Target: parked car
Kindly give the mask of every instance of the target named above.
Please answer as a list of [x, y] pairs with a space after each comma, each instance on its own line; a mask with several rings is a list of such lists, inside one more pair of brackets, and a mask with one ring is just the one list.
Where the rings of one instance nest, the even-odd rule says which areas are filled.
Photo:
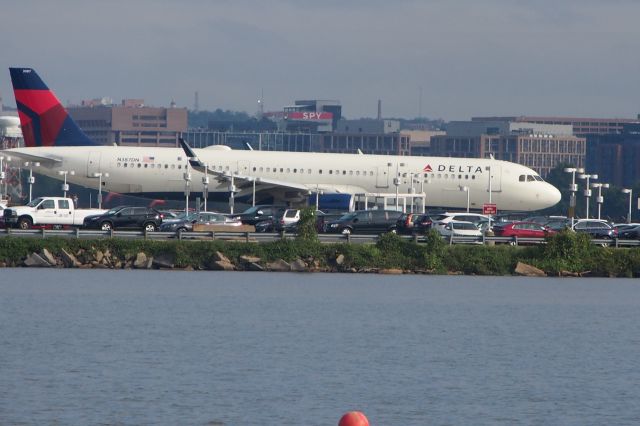
[[157, 210], [147, 207], [120, 206], [112, 209], [103, 214], [86, 217], [83, 224], [85, 228], [106, 230], [119, 229], [142, 229], [146, 231], [155, 231], [159, 229], [162, 223], [163, 217]]
[[617, 238], [617, 230], [605, 220], [591, 219], [580, 219], [574, 223], [573, 231], [587, 233], [593, 237], [591, 238], [602, 239], [612, 239]]
[[29, 229], [34, 226], [51, 227], [60, 229], [66, 226], [81, 226], [87, 216], [99, 214], [103, 214], [106, 210], [96, 209], [76, 209], [72, 198], [52, 197], [40, 197], [34, 199], [24, 206], [14, 206], [3, 210], [4, 221], [7, 226], [15, 226], [21, 229]]
[[401, 234], [424, 234], [429, 231], [432, 227], [433, 222], [431, 218], [428, 214], [410, 213], [404, 213], [398, 219], [396, 225], [397, 232]]
[[615, 227], [618, 231], [618, 238], [625, 239], [629, 239], [640, 240], [640, 224], [633, 224], [631, 225], [626, 225], [622, 227]]
[[232, 219], [221, 213], [211, 212], [199, 212], [197, 213], [191, 213], [185, 216], [172, 219], [165, 220], [160, 227], [160, 231], [170, 232], [173, 231], [193, 231], [193, 226], [197, 224], [207, 225], [238, 226], [242, 225], [241, 221]]
[[482, 231], [486, 231], [489, 226], [489, 217], [483, 214], [460, 212], [446, 212], [432, 217], [433, 225], [436, 229], [443, 228], [448, 223], [452, 221], [458, 221], [471, 222], [477, 226]]
[[283, 214], [286, 209], [284, 206], [272, 205], [258, 205], [251, 207], [239, 214], [230, 216], [234, 219], [238, 219], [244, 224], [251, 225], [255, 225], [259, 222], [272, 219]]
[[475, 224], [471, 222], [465, 221], [449, 221], [443, 226], [437, 228], [438, 232], [444, 237], [473, 237], [477, 240], [470, 240], [465, 242], [481, 243], [481, 239], [483, 234], [480, 228]]
[[345, 214], [337, 220], [329, 222], [325, 224], [325, 232], [333, 233], [352, 234], [350, 233], [375, 234], [389, 232], [395, 232], [397, 220], [402, 212], [387, 210], [364, 210]]
[[496, 236], [505, 237], [532, 238], [544, 238], [558, 232], [534, 222], [518, 221], [517, 222], [505, 223], [493, 225], [493, 231]]

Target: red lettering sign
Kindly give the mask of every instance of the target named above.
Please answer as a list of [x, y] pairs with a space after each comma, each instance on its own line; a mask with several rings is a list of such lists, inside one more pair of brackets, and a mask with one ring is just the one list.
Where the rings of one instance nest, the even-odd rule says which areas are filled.
[[486, 203], [484, 204], [483, 205], [483, 214], [488, 215], [496, 215], [497, 213], [497, 208], [496, 204], [492, 204]]
[[290, 120], [304, 120], [308, 121], [325, 120], [332, 120], [332, 113], [328, 112], [289, 112], [284, 116]]

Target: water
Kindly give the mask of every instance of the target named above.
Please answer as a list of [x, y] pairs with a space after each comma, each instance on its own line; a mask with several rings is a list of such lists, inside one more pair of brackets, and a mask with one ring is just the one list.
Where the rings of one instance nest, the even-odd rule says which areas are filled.
[[534, 279], [503, 277], [380, 276], [372, 275], [0, 269], [0, 424], [53, 424], [336, 425], [342, 413], [354, 409], [363, 410], [373, 425], [627, 425], [640, 424], [640, 333], [640, 286], [637, 281], [617, 279]]

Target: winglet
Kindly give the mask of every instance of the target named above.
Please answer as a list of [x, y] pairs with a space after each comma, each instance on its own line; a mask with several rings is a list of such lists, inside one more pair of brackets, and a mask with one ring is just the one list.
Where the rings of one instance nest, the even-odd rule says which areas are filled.
[[200, 161], [195, 153], [191, 147], [187, 143], [183, 138], [179, 138], [179, 142], [185, 154], [189, 159], [190, 165], [194, 168], [199, 168], [206, 166]]

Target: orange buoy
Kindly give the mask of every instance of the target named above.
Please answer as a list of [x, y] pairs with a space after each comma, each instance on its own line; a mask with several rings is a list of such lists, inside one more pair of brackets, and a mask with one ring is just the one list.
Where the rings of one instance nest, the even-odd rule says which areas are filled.
[[369, 422], [366, 416], [362, 412], [356, 411], [350, 411], [343, 415], [339, 422], [339, 426], [369, 426]]

